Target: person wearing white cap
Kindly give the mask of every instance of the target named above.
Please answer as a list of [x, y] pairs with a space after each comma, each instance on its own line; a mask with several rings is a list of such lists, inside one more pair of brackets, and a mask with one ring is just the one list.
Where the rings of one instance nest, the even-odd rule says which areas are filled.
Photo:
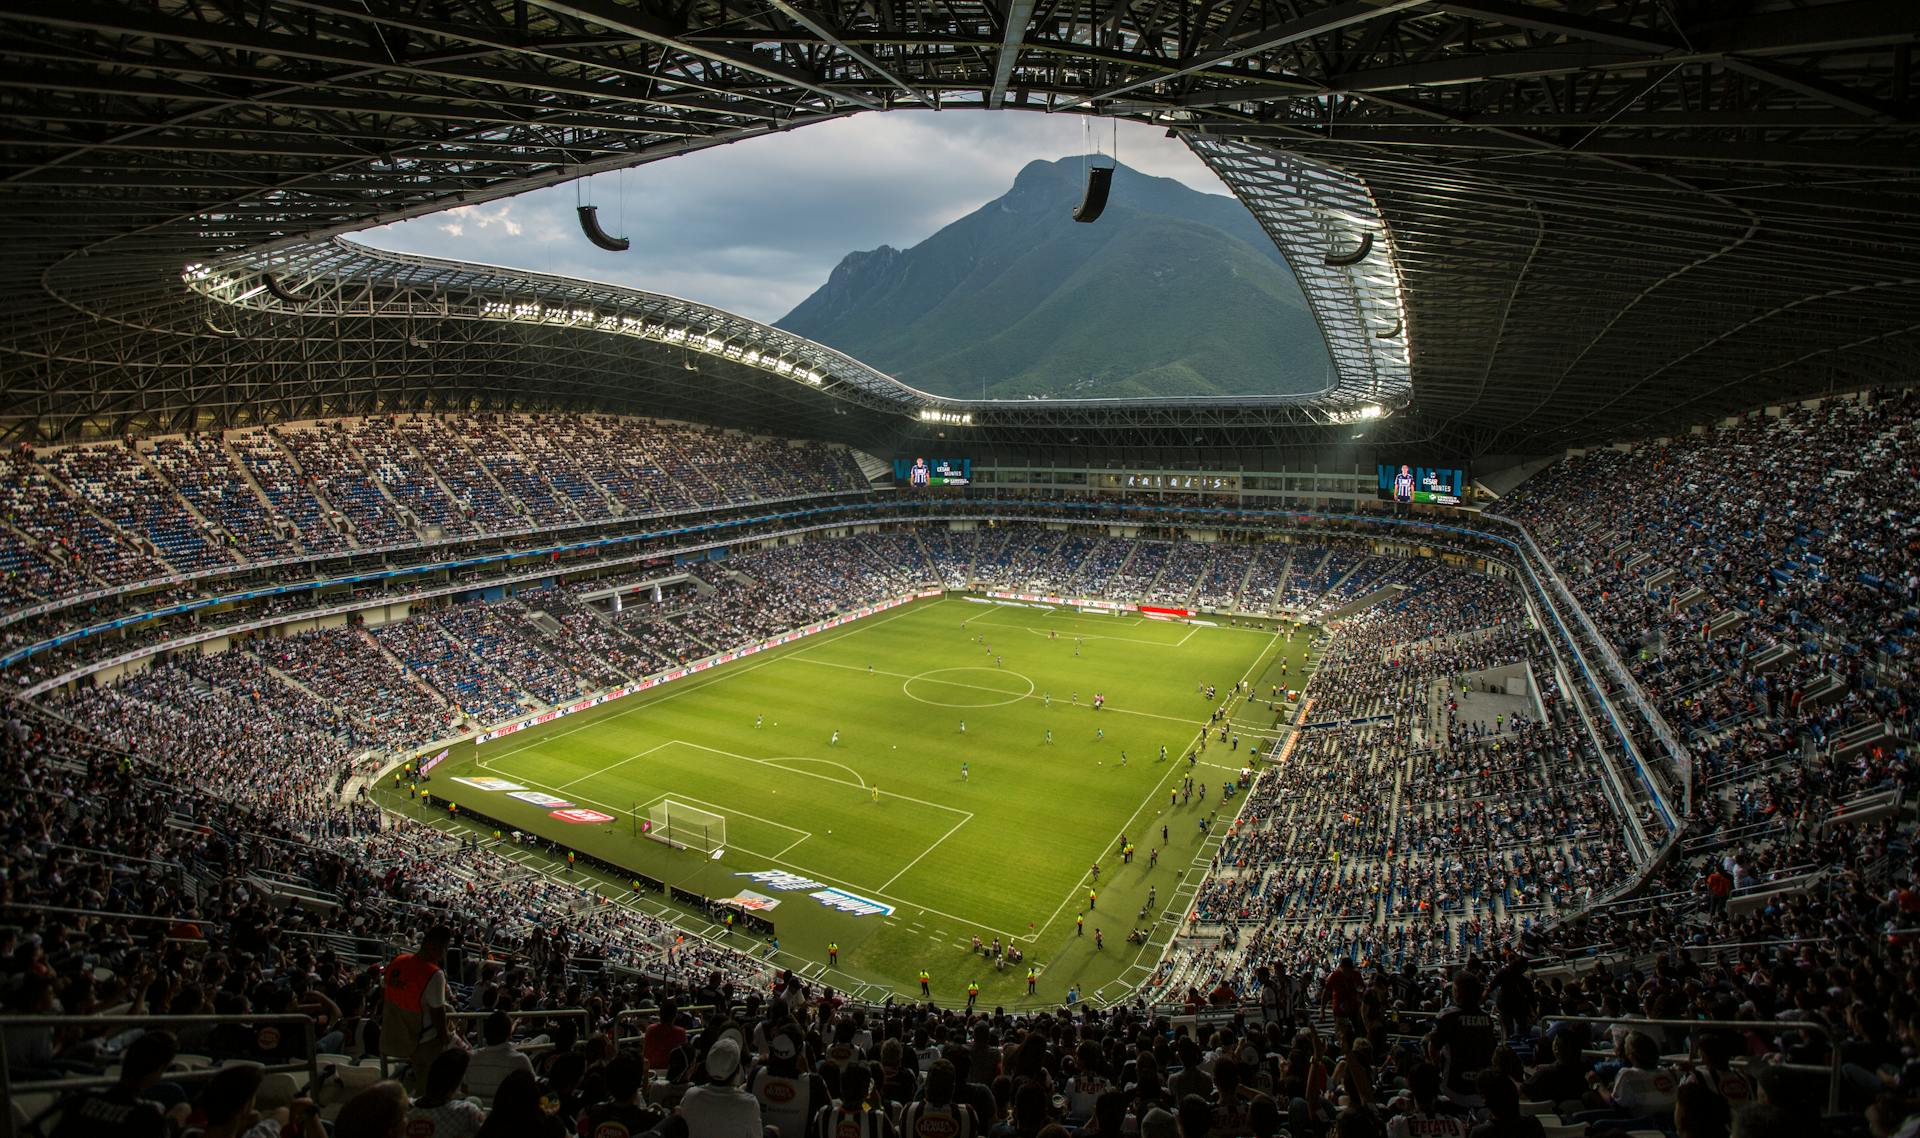
[[706, 1053], [701, 1069], [707, 1081], [688, 1089], [677, 1111], [687, 1125], [689, 1138], [764, 1138], [759, 1100], [739, 1086], [742, 1067], [742, 1038], [737, 1029], [729, 1028], [720, 1033]]
[[831, 1097], [824, 1081], [818, 1074], [801, 1070], [799, 1045], [791, 1028], [777, 1031], [770, 1036], [765, 1061], [749, 1075], [747, 1086], [761, 1107], [763, 1123], [778, 1128], [783, 1136], [804, 1135], [806, 1128], [818, 1111], [830, 1103]]

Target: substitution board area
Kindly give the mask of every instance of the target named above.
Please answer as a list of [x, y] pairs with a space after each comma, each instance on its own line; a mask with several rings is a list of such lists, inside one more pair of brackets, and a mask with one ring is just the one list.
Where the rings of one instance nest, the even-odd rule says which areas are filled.
[[[933, 975], [935, 999], [956, 1000], [974, 979], [992, 1003], [1058, 1003], [1071, 985], [1090, 999], [1138, 982], [1169, 939], [1240, 799], [1220, 796], [1274, 731], [1271, 688], [1299, 683], [1307, 636], [1265, 627], [1193, 624], [1002, 605], [950, 597], [914, 603], [529, 731], [458, 749], [433, 773], [431, 792], [508, 824], [709, 898], [743, 897], [776, 925], [781, 946], [772, 961], [856, 992], [917, 995], [920, 969]], [[642, 834], [667, 801], [724, 819], [725, 842], [716, 859], [696, 842], [678, 849]], [[1025, 965], [999, 974], [970, 951], [973, 936], [1019, 945], [1043, 974], [1034, 1001], [1025, 996]], [[1231, 709], [1200, 751], [1203, 730], [1223, 703]], [[764, 940], [733, 932], [735, 947], [762, 952]], [[1118, 855], [1123, 833], [1136, 847], [1131, 863]], [[838, 967], [827, 966], [827, 945], [839, 945]], [[1230, 698], [1243, 679], [1255, 698]]]

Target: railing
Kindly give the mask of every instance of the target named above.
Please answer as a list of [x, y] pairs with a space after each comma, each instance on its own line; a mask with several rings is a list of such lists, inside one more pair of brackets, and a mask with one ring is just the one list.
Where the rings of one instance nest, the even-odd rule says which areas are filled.
[[[253, 1014], [163, 1016], [159, 1015], [20, 1015], [0, 1016], [0, 1031], [37, 1027], [141, 1027], [156, 1029], [202, 1026], [281, 1024], [299, 1027], [305, 1045], [306, 1057], [303, 1061], [260, 1065], [266, 1074], [307, 1072], [309, 1088], [319, 1082], [320, 1069], [315, 1049], [314, 1023], [310, 1016], [297, 1013]], [[0, 1048], [0, 1107], [0, 1135], [13, 1138], [17, 1132], [14, 1115], [15, 1095], [50, 1092], [60, 1095], [70, 1092], [118, 1085], [120, 1076], [84, 1075], [14, 1082], [7, 1048]], [[206, 1068], [167, 1071], [166, 1078], [171, 1081], [187, 1081], [212, 1077], [220, 1068]]]
[[1822, 1064], [1780, 1063], [1779, 1068], [1792, 1071], [1825, 1073], [1828, 1078], [1827, 1114], [1838, 1112], [1842, 1060], [1833, 1045], [1833, 1030], [1824, 1024], [1816, 1021], [1739, 1020], [1723, 1021], [1688, 1019], [1653, 1019], [1553, 1015], [1540, 1017], [1543, 1025], [1562, 1022], [1585, 1024], [1598, 1027], [1635, 1029], [1645, 1027], [1682, 1028], [1690, 1035], [1706, 1030], [1764, 1031], [1771, 1037], [1778, 1034], [1808, 1032], [1819, 1035], [1827, 1044], [1828, 1061]]
[[[635, 1041], [641, 1038], [640, 1034], [624, 1036], [620, 1034], [620, 1026], [624, 1023], [639, 1021], [659, 1015], [660, 1010], [659, 1006], [622, 1009], [616, 1012], [610, 1026], [616, 1044]], [[676, 1005], [676, 1012], [702, 1012], [714, 1010], [718, 1005]]]

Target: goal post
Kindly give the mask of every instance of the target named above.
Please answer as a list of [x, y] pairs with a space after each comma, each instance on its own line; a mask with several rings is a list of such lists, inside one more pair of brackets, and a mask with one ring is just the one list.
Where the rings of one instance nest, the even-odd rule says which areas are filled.
[[708, 853], [725, 847], [726, 841], [726, 819], [724, 815], [701, 809], [670, 799], [664, 799], [649, 806], [644, 836], [678, 849], [692, 849]]

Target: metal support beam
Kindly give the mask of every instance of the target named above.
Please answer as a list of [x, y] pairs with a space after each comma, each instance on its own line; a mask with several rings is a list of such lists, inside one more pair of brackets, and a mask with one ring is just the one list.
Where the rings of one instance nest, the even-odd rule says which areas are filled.
[[1035, 0], [1009, 0], [1002, 18], [1003, 26], [1000, 46], [996, 56], [994, 79], [987, 101], [988, 110], [997, 110], [1003, 107], [1008, 86], [1035, 7]]

